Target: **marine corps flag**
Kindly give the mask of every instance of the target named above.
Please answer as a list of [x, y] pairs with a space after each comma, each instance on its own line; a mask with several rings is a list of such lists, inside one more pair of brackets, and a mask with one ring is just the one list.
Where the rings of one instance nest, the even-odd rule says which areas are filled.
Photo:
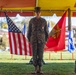
[[46, 44], [44, 45], [47, 47], [44, 48], [46, 52], [47, 51], [55, 51], [55, 52], [65, 49], [65, 33], [66, 19], [66, 11], [58, 22], [54, 27], [50, 33]]

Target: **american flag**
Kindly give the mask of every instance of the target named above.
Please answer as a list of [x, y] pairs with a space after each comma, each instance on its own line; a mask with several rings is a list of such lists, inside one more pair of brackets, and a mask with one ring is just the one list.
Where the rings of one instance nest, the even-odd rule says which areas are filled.
[[11, 55], [12, 54], [23, 55], [27, 55], [31, 56], [32, 55], [32, 51], [30, 43], [28, 42], [26, 38], [19, 29], [8, 16], [5, 12], [5, 14], [8, 26], [8, 34], [9, 38], [10, 50]]

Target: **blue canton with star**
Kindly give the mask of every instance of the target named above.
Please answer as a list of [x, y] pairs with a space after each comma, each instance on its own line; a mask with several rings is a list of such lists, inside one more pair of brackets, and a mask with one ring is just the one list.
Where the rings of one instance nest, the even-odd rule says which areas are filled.
[[8, 16], [6, 14], [6, 17], [8, 25], [8, 31], [10, 32], [21, 33], [21, 31], [19, 29]]

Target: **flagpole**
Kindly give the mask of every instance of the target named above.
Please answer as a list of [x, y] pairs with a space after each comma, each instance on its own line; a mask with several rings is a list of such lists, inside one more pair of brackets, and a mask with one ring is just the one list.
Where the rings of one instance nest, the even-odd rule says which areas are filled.
[[25, 54], [25, 59], [26, 61], [27, 57]]
[[11, 59], [13, 59], [13, 54], [11, 54]]
[[72, 60], [74, 60], [74, 53], [72, 53]]
[[49, 51], [49, 53], [49, 59], [50, 61], [50, 57], [51, 55]]
[[62, 52], [61, 50], [60, 60], [62, 60]]

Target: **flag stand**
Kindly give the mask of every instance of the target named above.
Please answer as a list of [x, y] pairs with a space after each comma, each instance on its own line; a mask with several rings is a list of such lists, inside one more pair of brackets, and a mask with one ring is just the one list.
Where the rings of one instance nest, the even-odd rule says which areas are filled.
[[[31, 58], [28, 64], [33, 64], [33, 58]], [[43, 59], [42, 62], [44, 64], [46, 64]]]

